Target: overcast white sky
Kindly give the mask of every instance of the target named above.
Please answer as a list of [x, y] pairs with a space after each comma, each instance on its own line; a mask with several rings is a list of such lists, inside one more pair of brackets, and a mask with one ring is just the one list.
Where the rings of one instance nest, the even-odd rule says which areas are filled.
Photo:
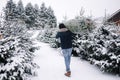
[[[63, 16], [65, 16], [65, 15], [69, 18], [67, 19], [71, 19], [78, 15], [79, 15], [79, 13], [82, 6], [85, 10], [85, 15], [89, 15], [91, 14], [95, 17], [99, 17], [104, 16], [105, 12], [105, 8], [106, 9], [106, 13], [108, 14], [112, 14], [113, 13], [119, 9], [120, 9], [120, 0], [22, 0], [24, 5], [25, 5], [29, 2], [31, 2], [34, 6], [34, 4], [38, 4], [40, 6], [43, 1], [47, 7], [49, 6], [53, 7], [51, 8], [53, 9], [58, 21], [61, 22], [59, 21], [63, 20]], [[0, 11], [4, 5], [5, 7], [5, 5], [7, 1], [8, 0], [0, 0]], [[19, 0], [13, 0], [16, 4]]]

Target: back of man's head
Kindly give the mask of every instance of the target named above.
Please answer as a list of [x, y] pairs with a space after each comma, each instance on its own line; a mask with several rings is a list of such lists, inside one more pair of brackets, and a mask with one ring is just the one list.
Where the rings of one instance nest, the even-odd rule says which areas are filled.
[[66, 28], [66, 26], [62, 23], [59, 24], [59, 29]]

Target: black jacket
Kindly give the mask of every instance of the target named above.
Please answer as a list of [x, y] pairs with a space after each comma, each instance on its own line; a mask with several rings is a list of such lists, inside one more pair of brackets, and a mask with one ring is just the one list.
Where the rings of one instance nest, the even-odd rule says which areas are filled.
[[73, 36], [72, 38], [73, 33], [65, 28], [66, 29], [62, 29], [57, 33], [56, 38], [60, 38], [61, 44], [61, 48], [64, 49], [72, 48], [72, 42]]

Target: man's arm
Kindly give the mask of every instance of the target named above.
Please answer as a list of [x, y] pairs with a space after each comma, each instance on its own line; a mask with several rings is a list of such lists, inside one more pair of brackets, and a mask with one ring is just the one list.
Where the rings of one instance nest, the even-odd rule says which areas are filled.
[[59, 32], [58, 32], [56, 36], [56, 38], [59, 38], [60, 37]]

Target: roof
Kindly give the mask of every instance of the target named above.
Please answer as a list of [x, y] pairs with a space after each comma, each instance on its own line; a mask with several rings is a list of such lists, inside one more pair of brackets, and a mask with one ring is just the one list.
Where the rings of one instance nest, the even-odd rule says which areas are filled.
[[120, 9], [118, 10], [109, 17], [108, 17], [107, 21], [112, 21], [110, 20], [118, 14], [120, 14]]

